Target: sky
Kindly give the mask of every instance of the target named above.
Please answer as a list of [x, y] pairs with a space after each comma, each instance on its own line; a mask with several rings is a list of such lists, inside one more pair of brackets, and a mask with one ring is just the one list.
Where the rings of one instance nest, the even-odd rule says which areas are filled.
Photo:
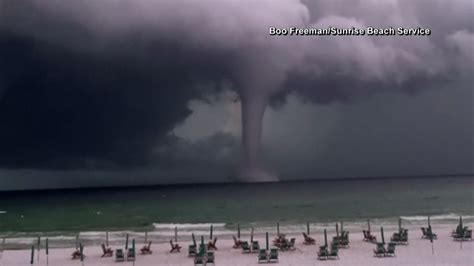
[[[239, 0], [214, 1], [88, 0], [81, 1], [57, 0], [3, 0], [0, 6], [0, 162], [0, 190], [75, 187], [251, 181], [261, 175], [272, 176], [271, 180], [473, 174], [473, 45], [474, 39], [473, 2], [465, 0], [322, 1], [270, 0], [251, 1]], [[267, 29], [272, 26], [286, 28], [293, 26], [303, 28], [326, 27], [427, 27], [433, 32], [430, 36], [270, 36]]]

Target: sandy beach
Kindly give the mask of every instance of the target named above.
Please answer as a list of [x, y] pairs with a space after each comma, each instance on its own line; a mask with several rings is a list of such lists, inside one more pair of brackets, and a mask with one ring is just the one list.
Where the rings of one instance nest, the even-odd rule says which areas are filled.
[[[435, 227], [435, 232], [439, 237], [434, 242], [434, 254], [429, 240], [421, 239], [421, 233], [419, 228], [409, 227], [409, 246], [396, 246], [396, 257], [376, 258], [373, 255], [374, 244], [363, 242], [362, 232], [350, 231], [350, 249], [340, 249], [339, 260], [325, 261], [317, 260], [317, 249], [324, 241], [323, 234], [319, 233], [311, 235], [317, 240], [316, 245], [306, 246], [302, 244], [303, 239], [302, 235], [292, 235], [288, 237], [296, 237], [296, 251], [279, 252], [279, 265], [343, 265], [474, 265], [474, 250], [472, 241], [465, 242], [461, 243], [452, 240], [450, 233], [454, 226]], [[84, 260], [84, 265], [93, 266], [120, 265], [140, 265], [144, 266], [161, 265], [193, 265], [193, 259], [187, 256], [187, 246], [191, 243], [183, 241], [179, 244], [183, 247], [180, 253], [169, 254], [170, 247], [169, 243], [152, 244], [153, 255], [138, 255], [135, 262], [115, 262], [114, 258], [101, 258], [102, 252], [100, 246], [86, 246], [84, 252], [88, 257]], [[216, 258], [216, 265], [228, 266], [233, 265], [259, 265], [257, 261], [257, 254], [242, 254], [241, 250], [232, 248], [233, 243], [232, 239], [219, 239], [217, 245], [219, 249], [215, 254]], [[56, 266], [82, 265], [80, 261], [70, 259], [70, 255], [75, 248], [50, 249], [49, 260], [49, 265]], [[1, 262], [1, 266], [29, 265], [30, 250], [5, 250]], [[46, 255], [42, 249], [39, 262], [35, 261], [34, 265], [46, 265]], [[260, 242], [261, 247], [265, 245], [265, 238], [259, 235], [254, 238]], [[390, 237], [394, 230], [386, 230], [385, 235], [386, 242]], [[328, 231], [328, 239], [332, 238], [334, 231]], [[375, 235], [379, 238], [379, 233], [374, 231]], [[112, 246], [112, 248], [122, 248], [124, 247]], [[137, 248], [141, 247], [140, 243]]]

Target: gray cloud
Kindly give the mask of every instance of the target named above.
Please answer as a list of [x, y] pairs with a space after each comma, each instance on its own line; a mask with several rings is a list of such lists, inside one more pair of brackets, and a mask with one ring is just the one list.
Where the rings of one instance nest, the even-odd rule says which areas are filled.
[[[203, 98], [229, 87], [237, 91], [243, 101], [259, 102], [262, 106], [256, 109], [254, 103], [249, 104], [249, 123], [250, 146], [258, 146], [260, 120], [267, 100], [273, 97], [283, 100], [287, 93], [295, 93], [306, 101], [318, 103], [351, 102], [377, 92], [413, 92], [431, 88], [434, 84], [458, 82], [472, 84], [472, 45], [474, 33], [472, 1], [462, 0], [448, 2], [439, 0], [343, 1], [299, 1], [295, 0], [269, 1], [187, 1], [183, 0], [167, 1], [138, 0], [134, 1], [105, 0], [99, 1], [31, 0], [19, 1], [7, 0], [2, 2], [0, 29], [1, 64], [0, 91], [0, 165], [9, 168], [83, 168], [85, 161], [93, 161], [107, 168], [111, 165], [138, 167], [152, 162], [154, 147], [167, 140], [167, 135], [190, 115], [189, 101]], [[278, 37], [268, 35], [269, 26], [285, 27], [368, 26], [429, 27], [433, 33], [430, 37]], [[251, 150], [249, 157], [255, 156], [256, 150]]]

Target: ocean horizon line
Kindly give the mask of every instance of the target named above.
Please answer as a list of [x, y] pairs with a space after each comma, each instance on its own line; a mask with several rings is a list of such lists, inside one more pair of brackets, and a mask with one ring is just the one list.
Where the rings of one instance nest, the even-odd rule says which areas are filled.
[[206, 182], [163, 184], [142, 184], [132, 185], [86, 186], [55, 188], [40, 188], [26, 189], [0, 190], [3, 195], [12, 194], [53, 192], [72, 191], [89, 191], [110, 190], [133, 189], [143, 189], [150, 190], [158, 188], [181, 188], [192, 187], [215, 186], [224, 186], [233, 185], [242, 186], [255, 185], [276, 184], [299, 183], [335, 182], [346, 181], [353, 181], [386, 180], [396, 180], [417, 179], [436, 178], [440, 179], [445, 178], [463, 178], [470, 177], [474, 178], [474, 173], [459, 173], [457, 174], [444, 174], [402, 175], [369, 176], [348, 176], [329, 178], [318, 178], [312, 179], [300, 178], [286, 179], [268, 182], [251, 182], [239, 181], [217, 182]]

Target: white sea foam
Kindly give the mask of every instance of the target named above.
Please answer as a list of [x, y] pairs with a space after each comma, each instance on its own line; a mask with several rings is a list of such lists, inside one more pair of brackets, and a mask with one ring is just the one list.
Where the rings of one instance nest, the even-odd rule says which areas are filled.
[[6, 214], [8, 212], [6, 211], [0, 211], [0, 214]]
[[203, 223], [189, 224], [191, 223], [183, 224], [173, 224], [157, 223], [153, 223], [154, 228], [157, 229], [173, 229], [176, 227], [179, 229], [185, 230], [200, 229], [209, 229], [212, 224], [213, 228], [221, 228], [225, 227], [226, 223]]
[[[430, 216], [430, 220], [458, 220], [460, 216], [459, 214], [451, 213], [447, 214], [436, 215]], [[403, 216], [399, 217], [403, 220], [412, 221], [426, 221], [428, 220], [428, 216], [424, 216], [416, 215], [414, 216]], [[462, 215], [462, 218], [465, 219], [473, 219], [474, 217], [474, 216], [470, 215]]]

